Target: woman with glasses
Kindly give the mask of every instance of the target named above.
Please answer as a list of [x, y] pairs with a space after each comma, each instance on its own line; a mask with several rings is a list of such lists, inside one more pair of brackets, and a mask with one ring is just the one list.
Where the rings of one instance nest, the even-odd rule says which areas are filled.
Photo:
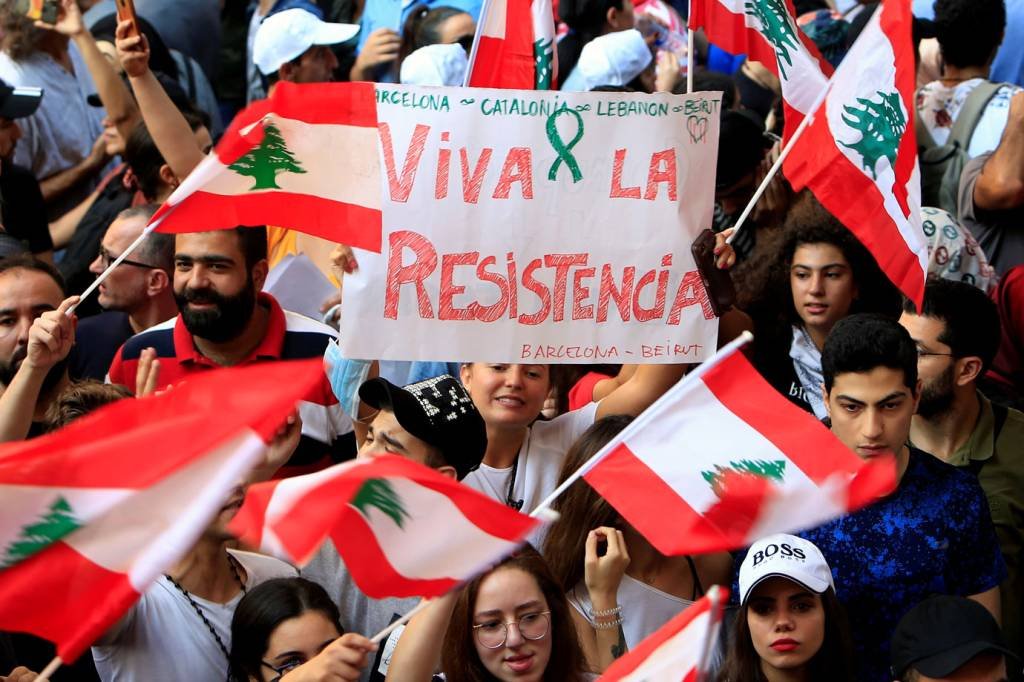
[[388, 682], [427, 682], [439, 667], [447, 682], [518, 681], [580, 682], [592, 677], [583, 672], [584, 662], [565, 596], [541, 557], [532, 547], [527, 546], [489, 571], [472, 580], [460, 590], [438, 600], [409, 623], [402, 635], [392, 657], [387, 677]]
[[276, 682], [289, 672], [296, 671], [287, 680], [297, 682], [328, 679], [355, 682], [359, 680], [369, 652], [377, 647], [358, 634], [342, 634], [338, 609], [321, 586], [302, 578], [281, 578], [267, 581], [249, 591], [239, 603], [233, 617], [230, 664], [232, 678], [238, 682]]

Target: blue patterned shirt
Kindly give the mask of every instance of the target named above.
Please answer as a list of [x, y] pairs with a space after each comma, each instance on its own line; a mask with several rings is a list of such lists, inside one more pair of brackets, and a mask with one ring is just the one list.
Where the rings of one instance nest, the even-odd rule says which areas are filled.
[[819, 547], [831, 567], [840, 601], [845, 605], [853, 637], [855, 658], [859, 667], [855, 679], [865, 682], [890, 682], [889, 641], [897, 622], [909, 609], [931, 594], [975, 595], [997, 586], [1007, 574], [984, 493], [975, 478], [918, 449], [911, 448], [908, 467], [895, 493], [859, 511], [799, 534]]

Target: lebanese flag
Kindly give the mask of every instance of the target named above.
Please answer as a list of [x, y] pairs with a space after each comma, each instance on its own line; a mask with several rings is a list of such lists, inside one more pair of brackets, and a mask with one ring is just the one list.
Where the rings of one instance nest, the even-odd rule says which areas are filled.
[[683, 379], [596, 454], [581, 470], [585, 480], [664, 555], [697, 554], [741, 548], [768, 534], [803, 530], [857, 509], [895, 489], [895, 465], [892, 456], [864, 462], [810, 414], [792, 404], [765, 381], [738, 349], [750, 336], [744, 334]]
[[375, 93], [372, 83], [336, 83], [298, 84], [280, 81], [268, 99], [255, 102], [237, 115], [212, 154], [196, 167], [149, 222], [160, 232], [175, 233], [232, 228], [239, 225], [279, 225], [335, 242], [381, 252], [382, 205]]
[[920, 216], [920, 184], [914, 128], [915, 76], [911, 7], [905, 2], [883, 2], [837, 69], [827, 99], [785, 160], [783, 170], [796, 191], [808, 186], [821, 204], [862, 241], [894, 284], [921, 309], [928, 262], [928, 252]]
[[303, 395], [318, 383], [323, 370], [319, 361], [262, 364], [244, 368], [216, 370], [183, 382], [170, 391], [140, 399], [126, 399], [100, 409], [51, 435], [0, 447], [0, 605], [0, 629], [30, 633], [54, 642], [61, 660], [73, 661], [120, 618], [162, 572], [182, 558], [265, 454], [267, 443]]
[[517, 548], [541, 522], [517, 512], [425, 466], [395, 455], [383, 455], [340, 464], [313, 474], [259, 484], [249, 489], [245, 504], [230, 526], [244, 544], [298, 565], [305, 564], [327, 538], [331, 539], [359, 588], [371, 598], [440, 596]]
[[557, 88], [557, 51], [555, 47], [556, 30], [551, 0], [485, 0], [467, 70], [466, 85], [472, 87], [533, 90], [548, 90]]
[[612, 664], [598, 680], [605, 682], [701, 682], [710, 671], [729, 590], [720, 586], [712, 586], [704, 597], [685, 609], [627, 653]]
[[811, 39], [797, 27], [793, 0], [691, 0], [690, 20], [693, 30], [703, 28], [710, 42], [732, 54], [746, 54], [750, 60], [760, 62], [779, 77], [783, 99], [785, 126], [783, 141], [787, 141], [802, 120], [811, 110], [826, 86], [833, 70], [828, 61], [823, 58]]

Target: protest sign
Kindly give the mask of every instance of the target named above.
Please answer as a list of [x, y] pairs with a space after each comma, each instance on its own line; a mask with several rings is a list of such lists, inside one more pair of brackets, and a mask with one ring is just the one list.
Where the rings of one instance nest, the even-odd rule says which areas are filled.
[[345, 279], [341, 321], [341, 350], [350, 358], [570, 363], [699, 362], [714, 352], [718, 327], [690, 252], [691, 242], [711, 222], [719, 127], [720, 95], [702, 92], [687, 96], [429, 88], [377, 85], [377, 101], [384, 185], [382, 253], [360, 253], [358, 273]]

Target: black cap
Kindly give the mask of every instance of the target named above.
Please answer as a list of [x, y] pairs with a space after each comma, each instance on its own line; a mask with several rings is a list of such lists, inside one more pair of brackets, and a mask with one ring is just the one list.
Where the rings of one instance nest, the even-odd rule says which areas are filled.
[[28, 116], [34, 113], [38, 107], [43, 94], [43, 89], [35, 87], [13, 87], [0, 79], [0, 117], [12, 120]]
[[937, 595], [927, 598], [912, 609], [901, 619], [892, 636], [891, 650], [892, 670], [895, 677], [900, 678], [912, 667], [923, 675], [934, 678], [945, 678], [981, 653], [998, 653], [1017, 658], [1006, 645], [998, 625], [992, 615], [979, 603], [960, 596]]
[[460, 480], [480, 465], [487, 447], [486, 425], [468, 393], [459, 381], [446, 374], [399, 388], [383, 378], [370, 379], [359, 387], [359, 398], [366, 404], [377, 409], [390, 409], [401, 426], [414, 436], [440, 450], [446, 462], [455, 468]]
[[[161, 72], [154, 72], [154, 75], [165, 91], [172, 103], [181, 111], [190, 111], [195, 109], [196, 105], [189, 97], [179, 82], [175, 79]], [[94, 107], [102, 107], [103, 104], [97, 92], [87, 96], [86, 100], [88, 104]], [[122, 79], [129, 90], [129, 92], [133, 92], [128, 82], [128, 78], [126, 74], [122, 74]]]
[[765, 134], [764, 126], [750, 114], [744, 111], [727, 111], [723, 112], [721, 117], [716, 181], [716, 189], [720, 190], [729, 188], [754, 171], [765, 157], [766, 150], [771, 147], [772, 142]]

